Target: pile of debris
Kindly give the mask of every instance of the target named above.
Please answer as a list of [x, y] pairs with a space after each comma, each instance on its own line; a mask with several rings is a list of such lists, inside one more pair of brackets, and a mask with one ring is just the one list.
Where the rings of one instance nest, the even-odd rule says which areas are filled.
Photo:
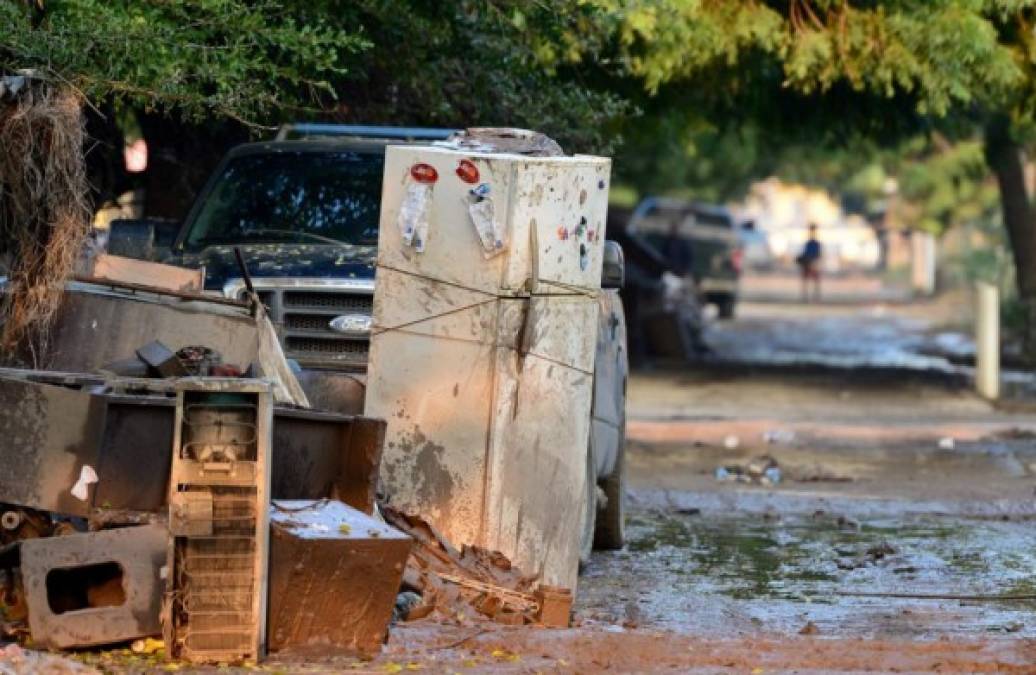
[[[99, 278], [69, 282], [50, 332], [49, 370], [0, 369], [0, 430], [6, 439], [0, 450], [0, 626], [3, 636], [54, 648], [76, 648], [164, 636], [165, 654], [199, 662], [229, 662], [259, 659], [267, 649], [292, 650], [322, 637], [318, 630], [284, 631], [283, 626], [305, 626], [304, 617], [316, 618], [336, 628], [323, 642], [351, 654], [370, 655], [383, 643], [409, 548], [409, 538], [372, 517], [384, 434], [383, 421], [311, 410], [260, 306], [160, 286], [165, 266], [154, 266], [151, 286]], [[354, 581], [370, 588], [374, 576], [384, 591], [360, 604], [344, 602], [326, 606], [323, 616], [295, 603], [297, 577], [324, 578], [328, 563], [367, 570]], [[281, 516], [299, 504], [324, 516], [338, 550]], [[327, 597], [342, 592], [324, 581]], [[398, 564], [381, 565], [387, 555]]]
[[387, 506], [381, 506], [381, 512], [387, 522], [414, 539], [414, 547], [403, 576], [404, 587], [409, 589], [411, 602], [403, 603], [401, 619], [408, 620], [423, 618], [435, 612], [445, 617], [454, 617], [471, 607], [479, 614], [500, 623], [515, 625], [535, 623], [553, 627], [568, 627], [573, 596], [568, 589], [535, 584], [537, 577], [524, 575], [501, 553], [466, 544], [459, 552], [426, 520], [418, 516], [408, 515]]
[[6, 469], [0, 476], [0, 636], [60, 649], [133, 642], [169, 657], [202, 663], [254, 662], [268, 652], [373, 655], [382, 647], [397, 604], [410, 605], [403, 614], [410, 621], [437, 612], [454, 616], [464, 606], [499, 622], [568, 625], [571, 601], [568, 591], [535, 586], [501, 555], [469, 546], [458, 552], [421, 518], [386, 509], [382, 519], [375, 501], [385, 429], [383, 420], [311, 410], [276, 342], [262, 338], [272, 327], [258, 305], [93, 277], [69, 283], [50, 337], [52, 370], [0, 369], [0, 462]]

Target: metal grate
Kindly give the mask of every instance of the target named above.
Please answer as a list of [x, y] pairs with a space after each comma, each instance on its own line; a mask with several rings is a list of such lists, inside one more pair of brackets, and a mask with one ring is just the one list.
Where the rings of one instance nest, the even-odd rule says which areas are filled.
[[186, 382], [178, 393], [178, 422], [171, 477], [171, 504], [178, 503], [187, 511], [171, 508], [170, 531], [172, 535], [171, 568], [164, 632], [170, 655], [194, 662], [214, 663], [259, 658], [265, 627], [266, 534], [268, 526], [268, 466], [271, 405], [267, 384], [233, 385], [219, 380]]
[[330, 319], [332, 318], [325, 315], [311, 315], [290, 313], [285, 315], [282, 324], [285, 329], [324, 332], [328, 331]]
[[329, 339], [312, 337], [297, 337], [289, 335], [286, 340], [286, 349], [293, 353], [324, 355], [337, 355], [354, 358], [361, 357], [365, 360], [369, 352], [369, 343], [364, 340]]
[[300, 290], [277, 287], [277, 279], [256, 279], [254, 283], [267, 285], [256, 292], [267, 307], [272, 320], [278, 325], [285, 355], [308, 367], [322, 367], [361, 370], [366, 367], [369, 337], [363, 335], [339, 333], [330, 328], [330, 322], [337, 316], [345, 314], [360, 314], [370, 316], [373, 312], [373, 289], [343, 289], [335, 287]]
[[300, 291], [283, 291], [283, 303], [285, 308], [323, 308], [370, 314], [373, 308], [373, 296], [365, 294], [334, 292]]

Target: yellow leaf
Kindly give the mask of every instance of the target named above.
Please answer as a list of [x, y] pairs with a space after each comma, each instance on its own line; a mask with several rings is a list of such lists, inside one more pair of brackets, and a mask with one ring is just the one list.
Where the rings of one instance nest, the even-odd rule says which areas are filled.
[[404, 667], [400, 664], [395, 662], [387, 662], [384, 667], [383, 670], [388, 673], [398, 673], [402, 671]]
[[132, 653], [140, 654], [154, 654], [164, 649], [164, 644], [163, 640], [149, 637], [143, 639], [139, 639], [133, 642], [131, 646]]
[[409, 662], [406, 667], [407, 670], [414, 671], [421, 670], [423, 666], [419, 663], [413, 662]]
[[351, 526], [346, 523], [341, 523], [338, 528], [339, 532], [347, 535], [351, 533]]
[[502, 649], [497, 649], [492, 652], [492, 656], [500, 660], [504, 660], [514, 662], [521, 660], [518, 654]]

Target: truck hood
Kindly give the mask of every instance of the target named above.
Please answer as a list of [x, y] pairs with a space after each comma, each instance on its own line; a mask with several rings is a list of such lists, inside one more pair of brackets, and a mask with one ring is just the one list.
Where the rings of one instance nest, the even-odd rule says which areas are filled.
[[[377, 246], [306, 244], [243, 244], [237, 246], [241, 251], [250, 275], [254, 277], [276, 277], [334, 279], [374, 279]], [[171, 258], [170, 263], [192, 268], [205, 267], [205, 289], [221, 291], [227, 280], [242, 277], [233, 252], [234, 246], [209, 246], [197, 252], [186, 252]]]

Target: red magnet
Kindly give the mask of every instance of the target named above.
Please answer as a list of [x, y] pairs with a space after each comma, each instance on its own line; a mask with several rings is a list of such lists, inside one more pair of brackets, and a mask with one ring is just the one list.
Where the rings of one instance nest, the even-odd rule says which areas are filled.
[[457, 176], [463, 181], [470, 184], [478, 183], [480, 178], [480, 174], [476, 165], [471, 160], [463, 159], [459, 161], [456, 171]]
[[410, 169], [410, 174], [415, 181], [428, 184], [435, 183], [438, 178], [438, 174], [435, 168], [428, 164], [424, 163], [419, 163], [414, 165]]

